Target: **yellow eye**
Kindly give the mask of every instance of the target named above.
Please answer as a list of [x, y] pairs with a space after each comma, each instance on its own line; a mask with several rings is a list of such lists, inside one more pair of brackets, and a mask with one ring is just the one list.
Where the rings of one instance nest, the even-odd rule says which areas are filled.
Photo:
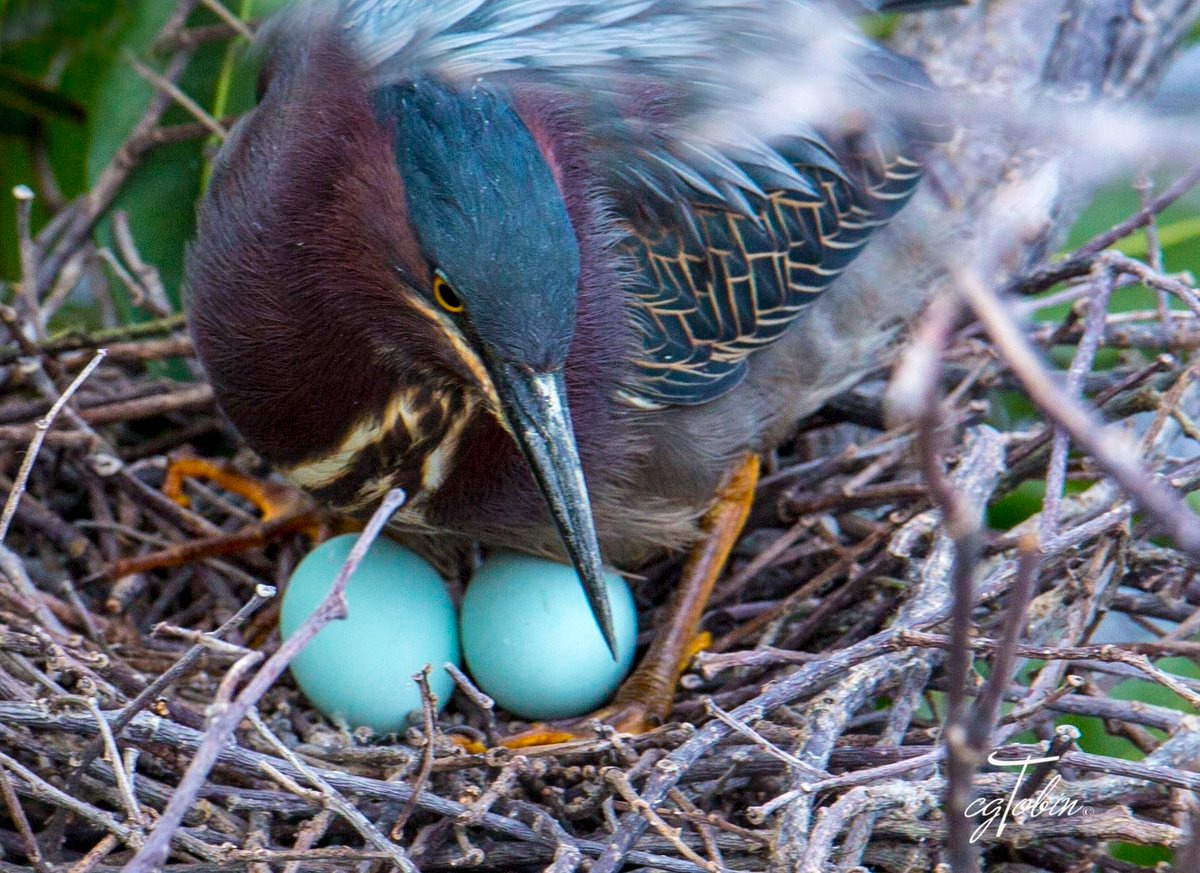
[[435, 274], [433, 281], [433, 293], [436, 301], [445, 311], [456, 314], [464, 311], [465, 306], [449, 282], [441, 274]]

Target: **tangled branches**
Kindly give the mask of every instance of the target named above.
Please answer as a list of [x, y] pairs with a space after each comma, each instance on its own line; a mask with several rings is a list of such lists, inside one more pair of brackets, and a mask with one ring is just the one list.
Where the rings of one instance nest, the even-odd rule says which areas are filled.
[[[27, 191], [18, 192], [23, 277], [1, 314], [10, 339], [0, 351], [0, 487], [9, 494], [0, 525], [0, 869], [103, 871], [153, 862], [161, 849], [168, 870], [490, 869], [728, 871], [930, 870], [1131, 871], [1110, 849], [1118, 844], [1175, 850], [1176, 870], [1196, 869], [1200, 684], [1162, 659], [1198, 657], [1200, 527], [1183, 498], [1200, 488], [1200, 297], [1190, 276], [1167, 274], [1154, 243], [1156, 216], [1200, 181], [1200, 167], [1183, 173], [1132, 217], [1061, 258], [1023, 257], [1021, 267], [969, 258], [948, 270], [902, 353], [821, 412], [770, 463], [754, 518], [704, 620], [716, 641], [691, 663], [670, 725], [635, 738], [602, 731], [596, 739], [517, 753], [488, 746], [513, 724], [462, 676], [450, 709], [395, 739], [330, 726], [283, 677], [275, 595], [306, 545], [288, 529], [260, 548], [161, 570], [139, 570], [137, 557], [245, 527], [254, 519], [230, 496], [197, 485], [190, 510], [159, 493], [167, 453], [188, 447], [211, 453], [231, 446], [206, 384], [167, 378], [194, 369], [191, 346], [156, 274], [120, 221], [112, 252], [91, 237], [137, 159], [160, 144], [224, 129], [224, 119], [161, 126], [196, 43], [235, 35], [234, 23], [187, 27], [195, 2], [181, 2], [157, 43], [164, 55], [153, 102], [94, 189], [33, 236]], [[124, 292], [151, 320], [52, 337], [46, 327], [85, 273], [103, 261], [116, 283], [92, 282], [95, 294]], [[670, 561], [648, 569], [637, 590], [646, 628], [678, 568]], [[1111, 296], [1134, 284], [1153, 291], [1155, 306], [1115, 313]], [[1136, 260], [1111, 248], [1138, 228], [1148, 228], [1149, 255]], [[1042, 495], [1021, 519], [1000, 520], [1032, 488]], [[1126, 692], [1155, 686], [1154, 703]], [[1033, 403], [1015, 422], [1016, 395]]]

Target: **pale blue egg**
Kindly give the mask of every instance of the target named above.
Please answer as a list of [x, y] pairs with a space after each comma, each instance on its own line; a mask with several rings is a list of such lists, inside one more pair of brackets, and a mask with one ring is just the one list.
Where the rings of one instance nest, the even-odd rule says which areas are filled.
[[[447, 702], [453, 690], [452, 680], [442, 666], [447, 662], [461, 665], [457, 620], [452, 602], [437, 571], [419, 556], [387, 540], [375, 541], [347, 585], [348, 617], [325, 626], [289, 667], [296, 681], [310, 702], [329, 717], [344, 719], [351, 727], [368, 726], [379, 734], [404, 730], [411, 714], [419, 714], [422, 706], [419, 690], [412, 676], [428, 664], [432, 666], [431, 687], [441, 705]], [[297, 566], [284, 593], [280, 619], [282, 638], [287, 639], [325, 598], [358, 536], [345, 534], [316, 546]]]
[[562, 563], [503, 551], [485, 560], [468, 586], [461, 608], [461, 636], [466, 663], [479, 686], [509, 712], [530, 719], [564, 718], [583, 715], [606, 702], [632, 668], [637, 634], [637, 614], [631, 590], [617, 573], [605, 574], [618, 644], [618, 658], [614, 661], [592, 614], [575, 569]]

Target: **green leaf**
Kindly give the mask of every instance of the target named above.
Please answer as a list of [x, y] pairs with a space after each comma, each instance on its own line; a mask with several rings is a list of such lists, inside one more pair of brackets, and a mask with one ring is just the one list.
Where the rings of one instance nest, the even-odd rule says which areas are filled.
[[70, 98], [57, 89], [46, 86], [37, 79], [18, 70], [0, 67], [0, 133], [12, 135], [26, 135], [39, 124], [58, 119], [79, 122], [85, 119], [85, 109], [80, 103]]
[[[185, 248], [194, 231], [194, 207], [199, 191], [205, 143], [196, 140], [155, 148], [142, 159], [126, 183], [113, 208], [127, 211], [133, 236], [144, 259], [157, 267], [176, 304], [182, 280]], [[104, 70], [90, 120], [91, 140], [86, 162], [89, 184], [94, 183], [140, 120], [154, 93], [154, 88], [133, 69], [124, 52]], [[143, 58], [173, 9], [159, 0], [136, 0], [130, 24], [119, 40], [124, 50]], [[217, 43], [198, 50], [179, 86], [201, 105], [210, 105], [223, 47]], [[195, 121], [182, 110], [173, 106], [165, 115], [163, 122], [173, 124]], [[105, 220], [97, 231], [102, 242], [111, 241], [110, 224]], [[124, 315], [135, 318], [133, 311], [126, 305]]]
[[[26, 184], [40, 193], [41, 178], [34, 171], [31, 158], [33, 144], [44, 144], [50, 170], [65, 197], [70, 198], [82, 193], [86, 185], [85, 162], [90, 128], [81, 122], [81, 114], [89, 111], [97, 93], [99, 76], [117, 52], [119, 31], [128, 23], [131, 11], [126, 0], [0, 0], [0, 63], [3, 67], [0, 131], [0, 277], [15, 278], [19, 269], [12, 203], [7, 194], [15, 184]], [[33, 217], [35, 230], [49, 218], [44, 196], [34, 202]]]
[[38, 41], [60, 44], [73, 40], [85, 39], [101, 30], [111, 18], [121, 13], [122, 3], [117, 0], [9, 0], [0, 7], [0, 49], [18, 43]]

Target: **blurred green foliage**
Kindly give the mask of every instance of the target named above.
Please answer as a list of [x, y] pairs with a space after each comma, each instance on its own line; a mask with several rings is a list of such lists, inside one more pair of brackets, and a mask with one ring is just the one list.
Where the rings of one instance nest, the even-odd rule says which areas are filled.
[[[142, 115], [154, 89], [129, 63], [131, 57], [147, 59], [150, 66], [162, 70], [167, 54], [151, 45], [176, 5], [166, 0], [0, 0], [0, 195], [19, 183], [31, 185], [40, 195], [34, 212], [35, 228], [46, 222], [54, 187], [68, 200], [86, 191], [112, 159]], [[200, 138], [155, 148], [137, 167], [114, 207], [129, 213], [134, 236], [146, 260], [158, 267], [168, 289], [176, 295], [182, 278], [184, 250], [194, 230], [194, 205], [207, 173], [207, 164], [218, 143]], [[217, 118], [238, 114], [252, 105], [256, 65], [244, 39], [228, 44], [216, 42], [198, 47], [180, 86], [198, 103]], [[16, 248], [14, 210], [9, 203], [0, 208], [0, 278], [14, 279], [19, 271]], [[242, 0], [229, 4], [245, 20], [260, 19], [283, 4], [283, 0]], [[165, 125], [193, 123], [195, 119], [173, 104], [162, 120]], [[192, 18], [193, 25], [216, 24], [219, 20], [202, 8]], [[100, 239], [107, 242], [107, 226], [100, 227]], [[45, 155], [40, 174], [35, 154]]]

